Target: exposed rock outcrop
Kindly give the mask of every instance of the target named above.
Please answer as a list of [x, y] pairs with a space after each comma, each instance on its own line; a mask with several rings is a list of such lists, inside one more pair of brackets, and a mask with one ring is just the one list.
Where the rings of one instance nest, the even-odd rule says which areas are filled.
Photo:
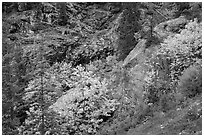
[[134, 59], [138, 57], [138, 55], [140, 55], [145, 49], [147, 40], [145, 39], [141, 39], [135, 47], [129, 54], [125, 59], [123, 65], [124, 66], [125, 66], [129, 63]]

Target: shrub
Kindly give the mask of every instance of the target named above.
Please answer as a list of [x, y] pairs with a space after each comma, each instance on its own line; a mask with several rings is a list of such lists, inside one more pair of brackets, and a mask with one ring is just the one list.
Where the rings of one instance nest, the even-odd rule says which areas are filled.
[[[190, 21], [180, 33], [173, 36], [169, 36], [158, 48], [156, 54], [152, 56], [147, 63], [150, 67], [149, 71], [147, 74], [146, 82], [147, 82], [145, 89], [145, 101], [148, 103], [158, 105], [161, 111], [165, 111], [169, 110], [179, 103], [178, 101], [185, 99], [182, 97], [192, 97], [196, 95], [201, 93], [202, 83], [201, 84], [202, 78], [201, 67], [194, 66], [189, 67], [202, 60], [202, 29], [201, 23], [198, 23], [196, 19], [195, 21]], [[176, 94], [176, 89], [178, 91]], [[176, 96], [179, 95], [179, 97]]]
[[[60, 114], [62, 119], [65, 119], [62, 126], [68, 134], [95, 134], [97, 131], [100, 124], [110, 118], [116, 109], [118, 104], [116, 100], [110, 98], [110, 94], [107, 88], [108, 80], [105, 78], [101, 78], [97, 76], [91, 71], [82, 66], [78, 66], [72, 69], [71, 73], [67, 67], [66, 63], [61, 66], [67, 68], [60, 72], [62, 74], [55, 75], [57, 81], [59, 78], [61, 82], [67, 86], [71, 87], [71, 89], [67, 90], [65, 94], [60, 98], [50, 107], [56, 112]], [[65, 74], [67, 75], [60, 75]]]
[[[114, 98], [111, 91], [107, 87], [110, 82], [106, 77], [101, 77], [100, 72], [98, 72], [94, 65], [90, 65], [86, 67], [78, 66], [74, 69], [70, 64], [64, 63], [56, 63], [51, 67], [46, 69], [43, 76], [43, 82], [42, 84], [40, 76], [35, 75], [37, 76], [29, 82], [28, 86], [25, 90], [26, 92], [23, 98], [27, 102], [31, 103], [30, 112], [28, 117], [22, 130], [22, 134], [35, 134], [39, 133], [42, 113], [41, 108], [42, 103], [44, 107], [44, 113], [45, 119], [46, 133], [51, 134], [95, 134], [98, 129], [100, 124], [108, 119], [112, 116], [116, 109], [118, 105], [118, 101]], [[45, 102], [39, 102], [42, 96], [41, 87], [43, 86], [44, 93], [43, 97]], [[55, 131], [57, 126], [59, 127], [60, 131]], [[51, 117], [49, 114], [55, 115], [57, 117]], [[32, 130], [28, 130], [27, 128], [32, 126]], [[36, 99], [37, 103], [33, 103]]]
[[192, 66], [188, 68], [184, 71], [184, 72], [182, 76], [181, 75], [178, 87], [178, 91], [185, 95], [187, 97], [193, 97], [198, 94], [202, 93], [202, 70], [201, 66]]
[[161, 47], [158, 51], [157, 55], [159, 56], [161, 55], [165, 57], [165, 58], [169, 60], [169, 70], [171, 79], [171, 83], [174, 84], [178, 82], [179, 76], [181, 76], [184, 70], [195, 63], [196, 62], [200, 59], [202, 59], [202, 25], [195, 20], [196, 21], [192, 21], [186, 25], [185, 29], [182, 30], [180, 34], [177, 34], [172, 37], [170, 36], [166, 39], [164, 41], [161, 45]]

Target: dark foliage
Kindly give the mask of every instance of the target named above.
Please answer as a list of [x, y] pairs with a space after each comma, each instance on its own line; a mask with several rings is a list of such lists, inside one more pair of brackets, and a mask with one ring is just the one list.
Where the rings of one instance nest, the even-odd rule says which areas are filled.
[[186, 96], [191, 98], [197, 95], [200, 95], [202, 92], [202, 70], [201, 66], [192, 66], [190, 67], [185, 70], [183, 74], [180, 78], [179, 87], [178, 87], [179, 92], [180, 92]]

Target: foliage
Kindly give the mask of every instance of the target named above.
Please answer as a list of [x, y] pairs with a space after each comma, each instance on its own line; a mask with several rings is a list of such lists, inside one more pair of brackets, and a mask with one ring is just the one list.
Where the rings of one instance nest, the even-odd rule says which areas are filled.
[[19, 44], [20, 43], [16, 43], [12, 49], [9, 48], [10, 44], [6, 43], [4, 46], [8, 48], [5, 52], [3, 56], [3, 61], [2, 65], [3, 65], [2, 75], [3, 79], [2, 84], [2, 95], [3, 112], [2, 110], [3, 117], [2, 117], [4, 121], [3, 124], [3, 134], [16, 134], [17, 130], [16, 126], [22, 124], [21, 118], [18, 113], [17, 109], [19, 109], [18, 105], [17, 107], [18, 102], [22, 101], [22, 93], [26, 84], [26, 82], [24, 78], [25, 74], [25, 68], [24, 63], [22, 60], [22, 49]]
[[[119, 2], [115, 3], [107, 2], [98, 3], [94, 2], [87, 3], [73, 2], [9, 2], [2, 4], [2, 102], [2, 128], [3, 134], [37, 135], [84, 134], [156, 134], [201, 134], [201, 118], [202, 114], [201, 103], [202, 75], [201, 68], [202, 54], [201, 3], [177, 3], [149, 2], [131, 3]], [[162, 39], [155, 35], [153, 28], [163, 21], [174, 23], [169, 26], [167, 24], [166, 29], [175, 29], [177, 33], [172, 33], [169, 37]], [[143, 49], [128, 65], [124, 65], [124, 59], [131, 55], [131, 51], [142, 38], [144, 45]], [[184, 23], [189, 22], [185, 27], [177, 25], [175, 18], [181, 15], [185, 18]], [[197, 18], [193, 21], [187, 20]]]
[[[182, 96], [188, 97], [192, 97], [197, 94], [201, 93], [202, 84], [201, 83], [201, 67], [200, 63], [202, 56], [201, 31], [201, 24], [196, 20], [188, 23], [185, 28], [178, 34], [173, 35], [175, 36], [170, 36], [166, 39], [161, 44], [155, 55], [146, 62], [150, 69], [146, 78], [147, 84], [145, 87], [145, 102], [154, 106], [157, 106], [159, 110], [165, 112], [170, 110], [179, 103], [179, 100], [182, 100]], [[192, 67], [196, 65], [198, 67]]]
[[183, 94], [185, 95], [183, 96], [189, 97], [193, 97], [198, 94], [198, 96], [201, 92], [202, 94], [202, 70], [201, 66], [191, 66], [185, 70], [183, 74], [180, 78], [179, 80], [178, 91], [182, 93]]
[[[43, 53], [44, 53], [42, 45], [38, 46], [36, 44], [35, 49], [36, 47], [39, 53], [36, 58], [34, 55], [33, 61], [35, 69], [34, 71], [31, 71], [33, 77], [32, 78], [25, 89], [25, 93], [23, 97], [22, 98], [28, 105], [29, 103], [29, 110], [26, 112], [28, 116], [25, 122], [25, 125], [19, 128], [19, 133], [22, 134], [44, 134], [48, 132], [50, 132], [57, 126], [55, 122], [56, 121], [52, 121], [54, 116], [55, 116], [55, 113], [50, 113], [52, 114], [51, 116], [49, 112], [48, 114], [48, 107], [55, 102], [57, 98], [59, 98], [62, 93], [60, 90], [60, 85], [57, 81], [53, 81], [53, 73], [52, 69], [47, 72], [48, 71], [46, 71], [49, 66], [49, 65], [43, 57]], [[36, 64], [37, 61], [40, 64]], [[36, 55], [35, 51], [33, 53]], [[33, 70], [33, 68], [30, 69]]]
[[201, 38], [202, 34], [201, 23], [197, 23], [197, 20], [193, 21], [191, 21], [186, 27], [185, 29], [181, 31], [181, 33], [176, 35], [172, 37], [167, 38], [161, 46], [161, 47], [158, 52], [158, 55], [162, 55], [168, 59], [169, 60], [170, 60], [169, 70], [171, 79], [171, 82], [175, 82], [174, 83], [178, 81], [178, 77], [182, 74], [184, 70], [198, 61], [202, 58], [202, 50]]
[[124, 9], [122, 17], [120, 21], [120, 24], [118, 28], [119, 36], [119, 40], [118, 49], [120, 53], [119, 57], [120, 61], [121, 59], [123, 60], [132, 49], [136, 43], [134, 36], [134, 32], [135, 34], [139, 29], [139, 19], [140, 13], [138, 9], [139, 5], [139, 3], [124, 3]]
[[98, 77], [91, 71], [87, 70], [83, 67], [79, 66], [73, 69], [69, 68], [70, 67], [66, 64], [59, 65], [60, 71], [55, 77], [55, 81], [60, 80], [63, 87], [70, 87], [71, 89], [65, 89], [65, 94], [56, 101], [56, 103], [51, 106], [53, 110], [60, 114], [61, 117], [67, 119], [63, 125], [68, 131], [63, 131], [69, 134], [95, 134], [98, 129], [99, 124], [104, 120], [111, 116], [111, 115], [115, 110], [117, 105], [118, 105], [116, 100], [110, 98], [109, 94], [110, 94], [107, 88], [108, 83], [107, 79], [102, 79]]

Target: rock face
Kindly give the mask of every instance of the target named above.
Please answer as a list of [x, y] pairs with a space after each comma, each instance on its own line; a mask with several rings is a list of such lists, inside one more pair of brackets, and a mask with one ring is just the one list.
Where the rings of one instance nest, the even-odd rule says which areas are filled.
[[162, 38], [166, 38], [168, 36], [179, 32], [181, 28], [182, 29], [183, 29], [187, 23], [189, 21], [183, 16], [180, 17], [175, 19], [174, 19], [163, 22], [158, 25], [154, 28], [154, 32], [156, 32], [158, 36], [158, 37]]

